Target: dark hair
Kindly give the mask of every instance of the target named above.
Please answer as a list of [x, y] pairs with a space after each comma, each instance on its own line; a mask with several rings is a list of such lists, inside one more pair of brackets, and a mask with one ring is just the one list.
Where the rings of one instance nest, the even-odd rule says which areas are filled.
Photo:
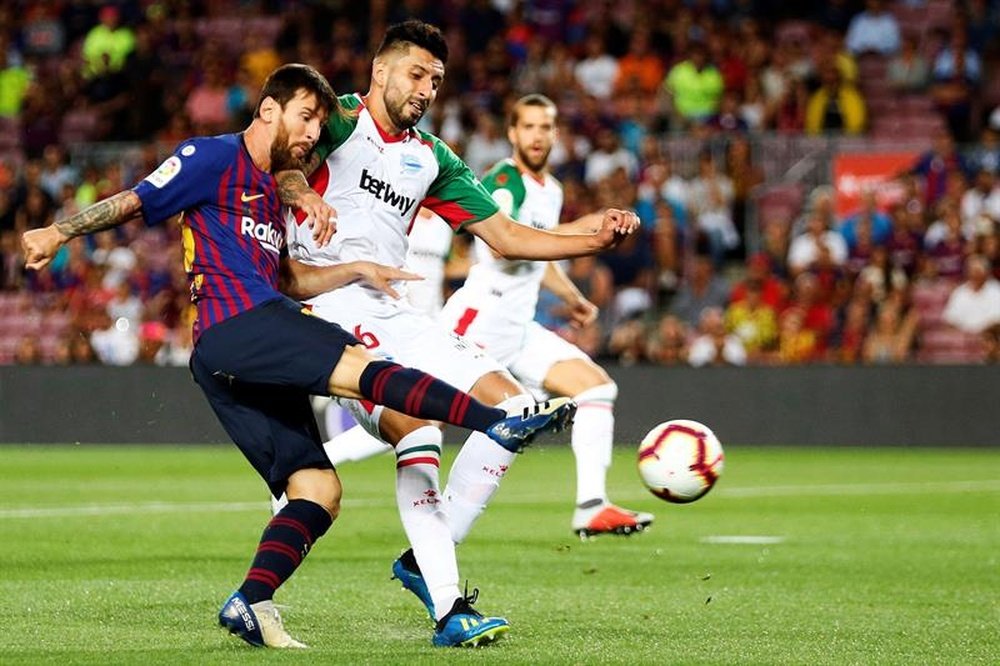
[[519, 109], [524, 106], [532, 106], [552, 109], [555, 115], [557, 109], [556, 105], [551, 99], [544, 95], [537, 93], [533, 93], [519, 98], [511, 109], [508, 119], [508, 123], [510, 127], [516, 126], [519, 116]]
[[443, 63], [447, 65], [448, 55], [448, 46], [443, 34], [440, 29], [433, 25], [416, 19], [412, 19], [392, 25], [388, 28], [383, 39], [376, 52], [376, 57], [380, 56], [392, 49], [402, 49], [412, 45], [426, 50]]
[[283, 65], [272, 71], [266, 80], [261, 90], [254, 112], [254, 118], [259, 116], [261, 105], [266, 97], [271, 97], [283, 108], [302, 90], [315, 95], [319, 106], [329, 113], [339, 109], [339, 105], [335, 94], [327, 79], [314, 68], [308, 65], [297, 63]]

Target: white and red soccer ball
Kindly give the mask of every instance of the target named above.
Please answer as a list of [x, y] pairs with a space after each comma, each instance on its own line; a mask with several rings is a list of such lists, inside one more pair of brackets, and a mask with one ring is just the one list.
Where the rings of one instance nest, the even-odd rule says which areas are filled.
[[707, 426], [693, 420], [671, 420], [656, 426], [643, 439], [638, 450], [638, 471], [643, 482], [652, 493], [658, 497], [672, 503], [686, 503], [695, 501], [710, 491], [724, 469], [724, 454], [721, 443]]

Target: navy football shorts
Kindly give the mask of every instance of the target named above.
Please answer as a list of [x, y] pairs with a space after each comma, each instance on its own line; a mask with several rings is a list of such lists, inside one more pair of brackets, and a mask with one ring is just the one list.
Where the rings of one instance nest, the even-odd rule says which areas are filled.
[[190, 367], [195, 380], [202, 389], [225, 430], [277, 497], [284, 492], [288, 477], [297, 470], [308, 468], [328, 469], [332, 467], [322, 448], [322, 441], [311, 406], [310, 394], [327, 395], [329, 378], [347, 346], [360, 344], [354, 337], [336, 325], [313, 316], [299, 304], [289, 299], [283, 298], [267, 302], [212, 326], [202, 333], [191, 356]]

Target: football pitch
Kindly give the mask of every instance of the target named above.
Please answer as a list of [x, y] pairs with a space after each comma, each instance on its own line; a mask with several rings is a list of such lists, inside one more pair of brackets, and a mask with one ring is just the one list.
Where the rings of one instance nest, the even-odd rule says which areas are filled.
[[[431, 648], [431, 624], [416, 600], [389, 579], [389, 566], [404, 544], [393, 495], [393, 458], [383, 457], [341, 468], [346, 493], [341, 517], [276, 599], [292, 634], [312, 647], [304, 653], [255, 650], [215, 628], [215, 613], [245, 572], [269, 511], [262, 485], [234, 447], [42, 446], [0, 448], [0, 664], [456, 663], [543, 664], [996, 664], [1000, 654], [1000, 450], [753, 448], [728, 446], [725, 472], [716, 489], [697, 503], [679, 507], [660, 502], [639, 485], [631, 448], [618, 448], [609, 482], [612, 498], [631, 508], [655, 512], [658, 519], [650, 532], [626, 538], [603, 537], [583, 543], [568, 531], [574, 488], [573, 458], [567, 447], [549, 445], [528, 451], [512, 468], [497, 498], [458, 552], [463, 580], [480, 589], [479, 610], [508, 617], [512, 631], [496, 645], [476, 650]], [[444, 472], [457, 449], [446, 446]]]

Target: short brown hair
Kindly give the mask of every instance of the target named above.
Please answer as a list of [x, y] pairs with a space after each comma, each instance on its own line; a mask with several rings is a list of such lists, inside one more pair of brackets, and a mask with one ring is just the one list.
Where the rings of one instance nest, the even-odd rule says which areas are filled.
[[308, 65], [299, 63], [292, 63], [276, 68], [267, 78], [262, 88], [255, 108], [254, 117], [259, 117], [261, 105], [268, 96], [274, 99], [282, 108], [302, 90], [315, 95], [319, 106], [329, 113], [339, 110], [339, 104], [335, 94], [327, 79], [314, 68]]
[[534, 93], [522, 97], [515, 102], [509, 115], [508, 122], [510, 127], [516, 126], [519, 118], [519, 111], [521, 107], [528, 106], [533, 106], [552, 109], [554, 116], [557, 112], [557, 106], [552, 100], [543, 94]]

